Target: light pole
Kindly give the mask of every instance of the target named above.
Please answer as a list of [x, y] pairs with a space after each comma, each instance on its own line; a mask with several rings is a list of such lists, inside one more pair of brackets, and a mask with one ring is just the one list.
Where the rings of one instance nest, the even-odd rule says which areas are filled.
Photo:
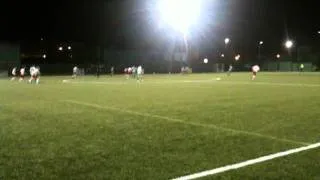
[[[229, 59], [228, 46], [231, 40], [230, 41], [230, 37], [229, 39], [228, 37], [224, 39], [225, 47], [225, 54], [223, 54], [220, 56], [224, 58], [226, 55], [226, 59], [225, 59], [227, 63], [229, 61], [228, 57]], [[230, 61], [232, 61], [231, 59]], [[231, 58], [231, 55], [230, 56]]]
[[276, 62], [277, 66], [277, 71], [281, 70], [280, 69], [279, 58], [280, 60], [281, 55], [279, 54], [276, 55], [277, 61], [276, 60], [277, 64]]
[[261, 59], [261, 46], [265, 43], [262, 41], [260, 41], [258, 47], [258, 58], [259, 62]]
[[[292, 40], [287, 40], [284, 45], [285, 45], [285, 47], [288, 51], [288, 52], [292, 59], [291, 49], [293, 48], [294, 44]], [[297, 51], [297, 62], [299, 58], [298, 57], [298, 48]]]

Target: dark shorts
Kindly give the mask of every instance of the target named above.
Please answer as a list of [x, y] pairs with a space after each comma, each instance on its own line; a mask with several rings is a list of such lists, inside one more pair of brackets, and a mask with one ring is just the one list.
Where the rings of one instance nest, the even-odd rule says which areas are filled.
[[256, 76], [257, 72], [253, 72], [253, 75]]

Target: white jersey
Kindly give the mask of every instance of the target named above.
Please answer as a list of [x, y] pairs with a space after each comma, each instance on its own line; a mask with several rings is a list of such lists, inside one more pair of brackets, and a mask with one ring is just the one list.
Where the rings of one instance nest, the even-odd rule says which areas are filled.
[[137, 74], [141, 75], [142, 73], [142, 67], [140, 65], [137, 69]]
[[78, 70], [79, 69], [75, 66], [73, 69], [73, 73], [76, 74]]
[[33, 66], [29, 68], [31, 69], [28, 71], [30, 71], [30, 75], [32, 75], [34, 70], [35, 70], [35, 67]]
[[21, 68], [20, 71], [20, 75], [23, 76], [24, 76], [25, 72], [25, 68]]
[[13, 76], [16, 76], [16, 68], [13, 68], [12, 73]]
[[40, 74], [40, 70], [38, 68], [34, 68], [31, 73], [31, 76], [39, 76]]
[[253, 73], [254, 72], [256, 72], [260, 71], [260, 67], [258, 65], [254, 65], [252, 68]]

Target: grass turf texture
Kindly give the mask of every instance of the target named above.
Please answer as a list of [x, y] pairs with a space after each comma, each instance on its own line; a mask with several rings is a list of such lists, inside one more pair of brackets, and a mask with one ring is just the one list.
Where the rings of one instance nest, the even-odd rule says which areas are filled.
[[[248, 73], [236, 73], [229, 77], [223, 74], [165, 75], [147, 75], [142, 83], [138, 83], [134, 80], [125, 80], [124, 76], [93, 78], [95, 77], [85, 77], [70, 81], [71, 83], [61, 83], [65, 79], [70, 79], [70, 77], [41, 77], [42, 85], [36, 85], [0, 80], [0, 179], [168, 179], [219, 167], [302, 146], [306, 144], [319, 142], [320, 112], [320, 74], [314, 73], [259, 73], [256, 81], [252, 82]], [[320, 178], [320, 150], [317, 149], [205, 178], [206, 179], [313, 179]], [[216, 81], [216, 77], [221, 77], [222, 81]]]

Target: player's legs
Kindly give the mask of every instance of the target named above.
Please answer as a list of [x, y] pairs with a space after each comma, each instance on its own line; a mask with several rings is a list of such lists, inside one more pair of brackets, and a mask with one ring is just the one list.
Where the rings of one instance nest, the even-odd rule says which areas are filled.
[[40, 77], [38, 75], [35, 80], [36, 80], [36, 84], [39, 84], [40, 80]]
[[34, 81], [34, 76], [32, 75], [29, 80], [29, 81], [27, 82], [32, 83], [33, 79]]
[[137, 75], [137, 81], [140, 82], [142, 81], [142, 75], [143, 74], [139, 73]]
[[11, 77], [11, 81], [14, 81], [16, 79], [16, 75], [13, 75], [12, 79]]
[[253, 71], [252, 80], [255, 80], [256, 78], [256, 74], [258, 73], [254, 72]]
[[24, 80], [24, 75], [21, 75], [19, 81], [20, 82]]

